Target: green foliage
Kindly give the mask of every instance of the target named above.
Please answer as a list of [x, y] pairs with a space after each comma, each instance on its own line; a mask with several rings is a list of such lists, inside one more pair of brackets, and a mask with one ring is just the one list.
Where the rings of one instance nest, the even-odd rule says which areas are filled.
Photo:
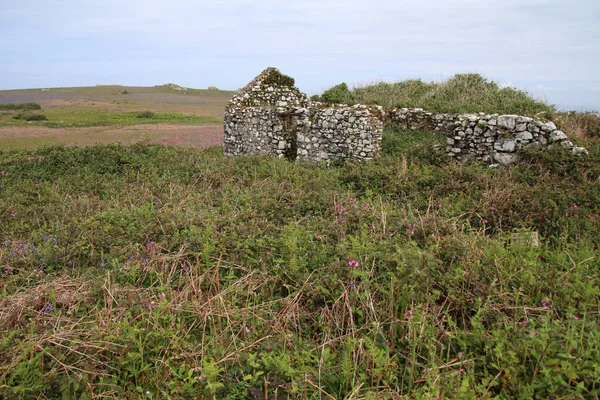
[[137, 113], [136, 118], [152, 119], [154, 117], [154, 113], [150, 111], [143, 111]]
[[323, 93], [319, 98], [318, 96], [318, 101], [333, 103], [351, 103], [353, 99], [353, 94], [349, 89], [346, 83], [342, 83], [323, 92]]
[[39, 104], [31, 102], [26, 102], [28, 103], [10, 104], [0, 104], [0, 110], [17, 110], [22, 111], [39, 110], [42, 108]]
[[[175, 398], [190, 399], [317, 398], [594, 398], [600, 390], [600, 332], [597, 319], [600, 297], [600, 224], [600, 145], [590, 138], [588, 157], [576, 157], [558, 149], [546, 153], [527, 152], [519, 165], [493, 170], [477, 164], [457, 165], [438, 157], [440, 138], [432, 134], [388, 130], [384, 133], [383, 156], [366, 164], [345, 163], [332, 167], [260, 157], [224, 157], [220, 148], [197, 150], [154, 145], [75, 147], [48, 147], [33, 151], [0, 152], [0, 386], [3, 398]], [[512, 233], [539, 232], [540, 247], [512, 239]]]
[[45, 114], [41, 114], [28, 112], [22, 113], [22, 112], [13, 116], [13, 119], [19, 120], [32, 121], [44, 121], [48, 119]]
[[277, 70], [273, 68], [270, 68], [263, 80], [263, 84], [266, 85], [282, 86], [293, 87], [296, 81], [292, 77], [282, 74]]
[[483, 112], [490, 113], [530, 115], [545, 113], [547, 118], [551, 118], [555, 112], [554, 107], [534, 99], [526, 92], [510, 87], [501, 88], [494, 82], [490, 81], [478, 74], [458, 74], [448, 80], [440, 82], [424, 82], [420, 80], [409, 80], [393, 83], [382, 82], [357, 88], [350, 91], [345, 84], [337, 85], [323, 93], [322, 98], [327, 94], [333, 99], [325, 101], [350, 103], [377, 104], [390, 108], [395, 107], [420, 107], [432, 112], [449, 113]]

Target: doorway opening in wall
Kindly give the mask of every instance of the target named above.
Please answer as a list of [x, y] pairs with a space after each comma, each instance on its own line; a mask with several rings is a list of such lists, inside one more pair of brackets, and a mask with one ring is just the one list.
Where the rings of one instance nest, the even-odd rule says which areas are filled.
[[287, 113], [283, 115], [284, 122], [283, 127], [288, 144], [284, 152], [286, 159], [290, 161], [295, 161], [297, 158], [298, 149], [297, 136], [297, 122], [295, 118], [293, 118], [302, 114]]

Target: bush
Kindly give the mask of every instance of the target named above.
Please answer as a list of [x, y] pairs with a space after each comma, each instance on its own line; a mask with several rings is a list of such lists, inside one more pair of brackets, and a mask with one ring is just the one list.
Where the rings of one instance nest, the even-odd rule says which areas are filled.
[[351, 103], [353, 98], [353, 94], [349, 89], [346, 83], [342, 83], [327, 90], [320, 96], [320, 100], [324, 102], [337, 103]]
[[424, 82], [420, 80], [410, 80], [394, 83], [383, 82], [356, 88], [350, 91], [345, 83], [333, 87], [324, 92], [320, 97], [323, 101], [334, 102], [372, 104], [379, 104], [389, 108], [398, 107], [414, 107], [423, 108], [429, 111], [443, 113], [459, 113], [478, 112], [525, 115], [533, 116], [540, 113], [545, 113], [550, 120], [555, 112], [555, 107], [534, 99], [526, 92], [511, 87], [501, 88], [494, 82], [490, 81], [478, 74], [458, 74], [448, 80], [440, 82]]
[[10, 104], [0, 104], [0, 110], [20, 110], [24, 111], [31, 110], [39, 110], [42, 108], [39, 104], [31, 102], [26, 102], [28, 103]]
[[14, 116], [13, 115], [13, 119], [31, 121], [44, 121], [49, 119], [44, 114], [40, 114], [25, 112], [27, 113], [19, 113]]
[[582, 138], [586, 137], [591, 138], [600, 138], [600, 117], [594, 112], [582, 112], [570, 111], [570, 112], [558, 114], [557, 123], [559, 128], [568, 134], [575, 137]]
[[139, 112], [136, 116], [138, 118], [150, 119], [154, 117], [154, 113], [150, 111], [141, 111], [143, 112]]

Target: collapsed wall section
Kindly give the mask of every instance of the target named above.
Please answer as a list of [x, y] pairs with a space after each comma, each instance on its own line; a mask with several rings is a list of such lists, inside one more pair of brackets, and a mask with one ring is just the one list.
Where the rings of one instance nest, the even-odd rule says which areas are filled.
[[446, 150], [449, 156], [457, 160], [477, 159], [489, 163], [509, 164], [518, 160], [518, 151], [522, 148], [539, 148], [545, 146], [560, 146], [569, 150], [576, 154], [587, 154], [587, 149], [580, 147], [574, 146], [565, 133], [559, 130], [553, 122], [524, 116], [491, 114], [480, 113], [476, 114], [436, 114], [417, 108], [399, 108], [392, 111], [388, 117], [389, 123], [400, 126], [407, 130], [435, 131], [446, 135]]

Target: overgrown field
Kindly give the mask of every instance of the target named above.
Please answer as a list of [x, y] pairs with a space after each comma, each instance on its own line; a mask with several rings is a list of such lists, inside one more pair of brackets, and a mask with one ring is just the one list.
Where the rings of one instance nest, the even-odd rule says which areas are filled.
[[[580, 158], [558, 151], [543, 154], [529, 153], [520, 165], [500, 169], [449, 163], [435, 135], [388, 131], [384, 138], [385, 157], [366, 164], [314, 165], [260, 157], [223, 157], [220, 147], [203, 151], [154, 145], [78, 147], [48, 147], [33, 151], [0, 151], [0, 398], [125, 399], [311, 399], [598, 398], [600, 391], [600, 260], [600, 147], [596, 139], [588, 139], [589, 156]], [[539, 248], [527, 241], [531, 232], [539, 232]]]

